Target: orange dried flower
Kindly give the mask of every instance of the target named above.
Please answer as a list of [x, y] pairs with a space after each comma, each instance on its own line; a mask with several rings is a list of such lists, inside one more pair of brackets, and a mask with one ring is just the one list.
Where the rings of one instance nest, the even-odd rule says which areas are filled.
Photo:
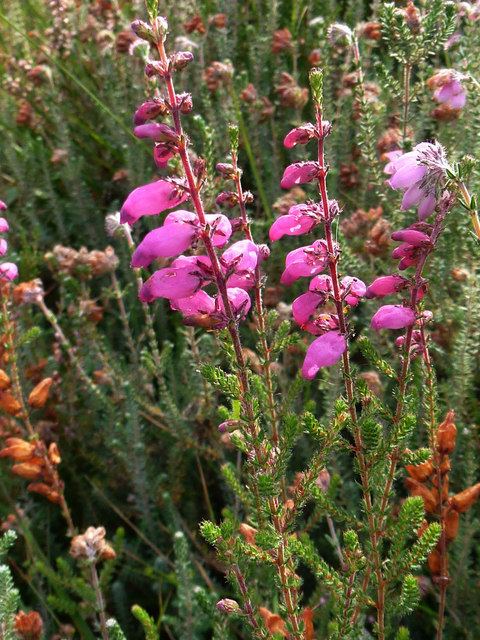
[[[16, 475], [29, 480], [35, 480], [40, 478], [42, 474], [42, 466], [31, 460], [27, 461], [29, 462], [24, 462], [12, 465], [12, 472]], [[40, 460], [41, 463], [44, 462]]]
[[258, 93], [255, 87], [251, 82], [240, 92], [239, 96], [242, 101], [248, 104], [254, 104], [258, 99]]
[[30, 393], [28, 399], [29, 405], [33, 408], [42, 408], [46, 403], [48, 399], [50, 389], [53, 382], [53, 378], [47, 377], [37, 384], [34, 388]]
[[19, 438], [7, 438], [6, 442], [7, 446], [0, 451], [0, 457], [9, 457], [18, 462], [23, 462], [30, 459], [32, 457], [35, 450], [35, 445]]
[[454, 509], [460, 513], [466, 512], [480, 496], [480, 483], [476, 484], [455, 495], [450, 498], [450, 503], [453, 509]]
[[445, 517], [445, 522], [444, 529], [445, 533], [446, 541], [449, 542], [453, 541], [456, 537], [458, 533], [459, 525], [459, 520], [460, 516], [458, 512], [454, 510], [449, 510]]
[[245, 523], [241, 523], [238, 530], [248, 544], [255, 544], [255, 536], [257, 532], [257, 529]]
[[427, 461], [417, 465], [406, 465], [406, 470], [410, 477], [419, 482], [424, 482], [431, 476], [434, 471], [434, 467], [431, 461]]
[[447, 103], [443, 103], [434, 108], [431, 112], [431, 117], [436, 120], [440, 122], [451, 122], [457, 120], [460, 116], [462, 109], [458, 108], [453, 108]]
[[304, 107], [308, 101], [308, 97], [309, 93], [307, 88], [300, 87], [292, 76], [286, 72], [282, 72], [280, 76], [280, 80], [278, 84], [275, 88], [280, 97], [280, 102], [283, 107], [296, 109], [300, 109]]
[[430, 571], [434, 576], [442, 574], [442, 561], [441, 556], [438, 550], [434, 549], [428, 556], [428, 566]]
[[216, 28], [221, 29], [225, 28], [227, 25], [227, 15], [224, 13], [219, 13], [214, 15], [209, 19], [209, 23]]
[[271, 50], [273, 54], [277, 54], [290, 49], [292, 45], [292, 35], [288, 28], [284, 28], [274, 32], [272, 41]]
[[115, 43], [115, 49], [117, 53], [122, 54], [128, 54], [130, 50], [131, 45], [135, 40], [135, 36], [131, 30], [128, 30], [119, 32], [116, 36]]
[[52, 488], [52, 487], [45, 483], [40, 482], [38, 483], [31, 483], [27, 486], [27, 490], [31, 492], [37, 493], [44, 496], [52, 503], [59, 504], [61, 500], [60, 494]]
[[314, 612], [312, 608], [306, 607], [302, 612], [301, 616], [304, 622], [305, 640], [314, 640], [315, 636], [314, 628], [313, 623]]
[[436, 495], [436, 492], [429, 489], [425, 486], [416, 480], [412, 478], [405, 478], [405, 484], [410, 495], [413, 496], [420, 496], [423, 500], [425, 509], [427, 513], [435, 513], [438, 503], [438, 495]]
[[21, 640], [40, 640], [43, 630], [43, 622], [39, 613], [35, 611], [25, 612], [21, 610], [15, 617], [14, 624], [14, 628], [17, 635]]
[[48, 453], [49, 461], [55, 466], [56, 466], [61, 463], [61, 459], [60, 452], [59, 452], [57, 444], [53, 441], [48, 448]]
[[191, 33], [196, 32], [200, 34], [204, 34], [206, 32], [206, 28], [200, 15], [197, 14], [183, 25], [186, 32], [190, 34]]
[[454, 421], [454, 411], [450, 410], [447, 414], [443, 422], [439, 426], [437, 432], [437, 449], [440, 454], [451, 454], [455, 448], [457, 431]]
[[10, 378], [6, 372], [2, 369], [0, 369], [0, 391], [3, 391], [7, 389], [11, 386], [11, 382]]
[[6, 413], [10, 415], [15, 416], [21, 412], [22, 408], [20, 402], [8, 391], [4, 391], [0, 393], [0, 408]]
[[106, 560], [115, 558], [116, 554], [113, 548], [105, 540], [106, 530], [102, 527], [89, 527], [83, 534], [75, 536], [71, 541], [70, 552], [73, 558], [87, 560], [90, 562], [96, 562], [100, 560]]
[[233, 75], [233, 67], [230, 62], [223, 62], [215, 61], [204, 71], [204, 79], [209, 90], [213, 93], [219, 89], [223, 85], [228, 85], [230, 82]]
[[371, 21], [373, 22], [368, 22], [362, 25], [361, 32], [360, 30], [360, 35], [367, 39], [372, 40], [381, 40], [381, 24], [378, 22]]
[[321, 53], [320, 49], [313, 49], [310, 53], [308, 57], [308, 60], [311, 67], [316, 67], [320, 65], [321, 63], [322, 58], [321, 57]]
[[14, 302], [17, 304], [22, 304], [37, 303], [43, 299], [44, 295], [43, 285], [41, 279], [36, 279], [27, 282], [23, 282], [13, 288], [12, 294]]
[[284, 637], [288, 636], [283, 619], [277, 614], [273, 613], [264, 607], [259, 607], [259, 612], [261, 616], [268, 631], [271, 635], [278, 634]]

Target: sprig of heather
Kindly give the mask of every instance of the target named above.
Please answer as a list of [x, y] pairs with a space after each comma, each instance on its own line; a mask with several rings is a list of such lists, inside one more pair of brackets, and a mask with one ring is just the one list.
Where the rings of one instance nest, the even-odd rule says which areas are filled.
[[[250, 221], [247, 210], [247, 205], [253, 202], [253, 194], [248, 191], [244, 191], [242, 183], [242, 171], [238, 164], [238, 152], [239, 132], [237, 126], [229, 125], [231, 147], [230, 152], [231, 164], [219, 163], [216, 168], [224, 178], [233, 181], [234, 191], [224, 191], [217, 196], [217, 204], [237, 205], [240, 212], [240, 225], [246, 239], [250, 242], [254, 241]], [[261, 353], [263, 359], [262, 366], [267, 392], [268, 403], [272, 434], [272, 441], [274, 446], [278, 446], [279, 438], [278, 419], [275, 405], [274, 390], [274, 385], [271, 367], [271, 351], [267, 340], [266, 317], [262, 294], [263, 288], [263, 278], [259, 262], [254, 269], [254, 300], [258, 334], [260, 339]]]
[[[348, 276], [340, 279], [338, 267], [340, 248], [333, 238], [332, 223], [341, 211], [338, 202], [328, 197], [326, 176], [328, 171], [325, 161], [324, 143], [331, 130], [331, 124], [323, 118], [323, 72], [316, 68], [311, 72], [310, 79], [315, 109], [315, 124], [307, 123], [290, 131], [283, 142], [287, 148], [317, 140], [317, 160], [291, 164], [286, 168], [281, 183], [282, 188], [290, 188], [297, 184], [317, 181], [320, 201], [294, 205], [285, 216], [280, 216], [269, 229], [272, 242], [286, 235], [298, 236], [311, 231], [318, 226], [323, 226], [324, 239], [314, 241], [311, 245], [293, 251], [286, 256], [286, 268], [282, 276], [282, 283], [289, 284], [303, 276], [314, 276], [310, 283], [308, 292], [302, 295], [293, 302], [292, 309], [295, 321], [308, 332], [318, 336], [308, 348], [302, 370], [303, 377], [313, 379], [321, 368], [331, 366], [342, 360], [344, 383], [365, 505], [375, 573], [379, 584], [383, 580], [379, 541], [373, 507], [368, 466], [364, 452], [364, 444], [357, 414], [354, 384], [350, 363], [349, 344], [350, 329], [344, 306], [355, 307], [366, 292], [366, 287], [359, 278]], [[330, 299], [334, 302], [336, 314], [316, 312]], [[317, 275], [327, 268], [330, 275]]]
[[[156, 258], [176, 258], [169, 267], [158, 270], [142, 285], [139, 298], [145, 303], [162, 297], [168, 299], [172, 308], [182, 313], [186, 323], [213, 329], [227, 329], [234, 351], [242, 412], [250, 467], [267, 473], [272, 463], [272, 451], [261, 430], [256, 415], [250, 387], [249, 375], [240, 339], [239, 324], [249, 311], [251, 303], [248, 291], [254, 286], [259, 293], [260, 281], [259, 262], [268, 256], [268, 251], [254, 243], [248, 223], [246, 227], [246, 238], [231, 245], [219, 256], [216, 249], [227, 246], [233, 231], [230, 221], [223, 214], [207, 214], [200, 194], [205, 180], [205, 164], [200, 160], [193, 165], [188, 152], [189, 141], [182, 127], [181, 115], [192, 110], [190, 94], [177, 95], [172, 76], [191, 61], [193, 55], [181, 52], [168, 56], [164, 46], [169, 25], [164, 18], [156, 18], [151, 25], [138, 21], [131, 26], [138, 36], [150, 42], [157, 50], [159, 60], [147, 62], [146, 73], [149, 77], [158, 77], [164, 84], [167, 96], [153, 98], [139, 107], [134, 118], [136, 137], [152, 139], [155, 143], [154, 158], [157, 165], [162, 169], [175, 154], [180, 157], [185, 179], [162, 179], [135, 189], [122, 205], [120, 222], [133, 224], [144, 215], [157, 215], [191, 199], [195, 213], [180, 209], [168, 214], [163, 224], [146, 235], [132, 255], [132, 268], [148, 267]], [[293, 563], [288, 548], [288, 535], [284, 508], [277, 496], [269, 496], [267, 504], [272, 524], [279, 539], [275, 563], [282, 589], [283, 600], [293, 638], [302, 638], [302, 625], [298, 611], [299, 601]], [[256, 498], [259, 520], [263, 519], [259, 490], [255, 473], [250, 473], [251, 488]], [[201, 241], [207, 255], [184, 256], [179, 254]], [[161, 115], [171, 115], [172, 126], [149, 121]], [[244, 611], [251, 624], [255, 627], [250, 601], [244, 601]], [[202, 289], [211, 282], [216, 286], [218, 296], [212, 297]], [[237, 192], [242, 185], [236, 182]], [[244, 591], [239, 583], [240, 593]]]
[[[401, 243], [392, 253], [392, 257], [399, 260], [398, 271], [415, 268], [413, 276], [409, 279], [397, 273], [378, 277], [367, 289], [367, 298], [382, 297], [403, 292], [404, 296], [402, 304], [390, 304], [381, 306], [371, 319], [371, 327], [377, 331], [384, 329], [405, 329], [405, 334], [396, 339], [396, 345], [402, 349], [402, 365], [399, 373], [397, 402], [392, 424], [394, 433], [403, 419], [410, 367], [413, 359], [421, 355], [430, 371], [431, 365], [424, 326], [432, 319], [432, 312], [421, 309], [421, 302], [428, 288], [428, 283], [423, 274], [428, 259], [434, 250], [443, 229], [445, 218], [455, 201], [455, 195], [446, 190], [448, 164], [442, 147], [436, 142], [419, 144], [410, 153], [395, 152], [385, 171], [392, 176], [388, 183], [392, 188], [404, 189], [402, 208], [407, 209], [414, 205], [418, 206], [418, 221], [407, 228], [393, 232], [392, 239]], [[398, 464], [402, 456], [403, 447], [400, 439], [394, 446], [390, 454], [390, 461], [385, 485], [382, 492], [377, 520], [378, 535], [382, 536], [385, 528], [390, 496]], [[384, 638], [384, 616], [387, 581], [382, 578], [377, 584], [377, 603], [379, 638]], [[433, 225], [425, 221], [435, 214]], [[425, 382], [431, 386], [431, 378]], [[429, 445], [434, 446], [432, 436]], [[432, 389], [426, 391], [431, 394]]]

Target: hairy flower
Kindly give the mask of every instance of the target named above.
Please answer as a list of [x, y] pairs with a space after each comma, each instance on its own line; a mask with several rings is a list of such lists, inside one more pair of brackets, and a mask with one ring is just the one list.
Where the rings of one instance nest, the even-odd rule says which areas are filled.
[[419, 220], [426, 220], [434, 211], [440, 196], [441, 189], [445, 186], [446, 172], [449, 167], [443, 147], [438, 142], [430, 143], [424, 142], [419, 144], [410, 152], [403, 154], [399, 150], [387, 154], [390, 161], [385, 168], [385, 173], [392, 175], [388, 183], [392, 188], [405, 190], [402, 202], [402, 209], [405, 210], [417, 204]]
[[138, 187], [131, 192], [122, 206], [120, 213], [120, 222], [132, 225], [141, 217], [146, 216], [156, 215], [162, 212], [175, 207], [187, 200], [188, 196], [186, 192], [178, 187], [178, 185], [169, 181], [160, 179], [160, 180]]
[[114, 549], [105, 541], [106, 532], [103, 526], [97, 528], [90, 526], [83, 534], [75, 536], [71, 541], [70, 550], [70, 554], [76, 559], [86, 560], [91, 563], [95, 563], [101, 560], [115, 559], [116, 555]]
[[433, 97], [438, 103], [447, 105], [453, 109], [460, 109], [464, 107], [466, 102], [466, 91], [461, 82], [466, 76], [452, 69], [442, 69], [434, 74], [427, 82], [430, 89], [434, 91]]
[[313, 180], [318, 177], [319, 169], [318, 162], [312, 161], [307, 161], [303, 162], [300, 162], [289, 165], [285, 170], [280, 184], [282, 188], [287, 189], [299, 184], [311, 182]]

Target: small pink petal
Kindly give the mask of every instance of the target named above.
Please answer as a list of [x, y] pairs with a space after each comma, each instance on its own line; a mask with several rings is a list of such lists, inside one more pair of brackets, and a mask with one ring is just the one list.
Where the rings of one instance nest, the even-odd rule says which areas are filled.
[[302, 375], [305, 379], [312, 380], [316, 375], [320, 368], [334, 365], [339, 361], [346, 348], [346, 343], [345, 338], [338, 332], [334, 331], [330, 331], [315, 339], [308, 348], [302, 368]]
[[9, 231], [9, 226], [8, 222], [5, 218], [1, 217], [0, 218], [0, 233], [4, 233]]
[[436, 205], [436, 199], [434, 195], [427, 195], [422, 201], [418, 208], [418, 217], [420, 221], [422, 221], [429, 217], [434, 212]]
[[318, 306], [320, 306], [325, 300], [325, 295], [323, 295], [309, 291], [302, 294], [293, 301], [292, 306], [292, 313], [295, 321], [301, 328], [305, 325], [314, 313]]
[[213, 230], [212, 241], [213, 245], [217, 247], [223, 247], [229, 240], [232, 234], [232, 229], [231, 224], [227, 217], [221, 214], [205, 214], [206, 221]]
[[415, 314], [413, 310], [408, 307], [404, 307], [400, 305], [386, 305], [379, 308], [371, 320], [371, 327], [377, 331], [383, 329], [402, 329], [415, 323]]
[[395, 172], [389, 181], [389, 185], [394, 189], [408, 188], [408, 187], [422, 179], [426, 172], [426, 167], [418, 164], [412, 165], [408, 164], [407, 166], [403, 167]]
[[299, 127], [292, 129], [286, 136], [284, 140], [284, 146], [287, 148], [291, 148], [299, 144], [305, 144], [307, 143], [316, 136], [316, 129], [313, 124], [307, 123]]
[[7, 252], [8, 248], [8, 244], [6, 240], [2, 238], [1, 240], [0, 238], [0, 256], [4, 256]]
[[172, 308], [181, 312], [185, 317], [201, 314], [212, 314], [215, 310], [215, 299], [202, 290], [199, 290], [190, 297], [182, 298], [174, 298], [169, 301]]

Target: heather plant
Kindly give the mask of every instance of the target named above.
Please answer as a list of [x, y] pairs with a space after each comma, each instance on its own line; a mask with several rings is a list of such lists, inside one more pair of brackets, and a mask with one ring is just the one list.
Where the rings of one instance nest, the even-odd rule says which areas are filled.
[[28, 1], [0, 9], [3, 81], [0, 189], [9, 206], [1, 225], [2, 240], [0, 361], [1, 525], [8, 546], [16, 534], [0, 620], [4, 637], [201, 638], [474, 638], [479, 621], [475, 587], [478, 577], [478, 344], [480, 309], [478, 302], [478, 75], [479, 13], [476, 3], [372, 3], [310, 1], [237, 3], [205, 2], [89, 3]]

